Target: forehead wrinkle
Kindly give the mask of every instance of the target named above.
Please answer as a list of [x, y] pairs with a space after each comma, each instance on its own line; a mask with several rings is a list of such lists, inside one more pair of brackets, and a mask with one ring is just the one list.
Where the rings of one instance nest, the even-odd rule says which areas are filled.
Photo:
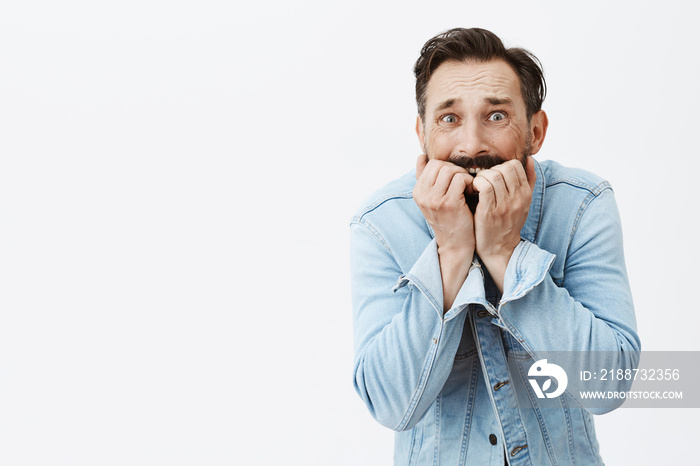
[[458, 66], [462, 62], [446, 62], [452, 66], [443, 67], [444, 63], [437, 69], [428, 83], [428, 95], [442, 104], [449, 100], [459, 100], [464, 93], [474, 93], [486, 99], [511, 100], [511, 101], [522, 100], [519, 83], [516, 75], [507, 64], [503, 63], [510, 72], [500, 73], [490, 68], [480, 67], [481, 63], [476, 64], [476, 69], [470, 67]]
[[474, 90], [481, 94], [504, 100], [510, 97], [511, 86], [507, 79], [500, 78], [484, 72], [484, 75], [479, 77], [470, 79], [462, 78], [455, 79], [442, 82], [436, 90], [447, 97], [445, 100], [451, 99], [460, 100], [460, 96], [466, 91]]

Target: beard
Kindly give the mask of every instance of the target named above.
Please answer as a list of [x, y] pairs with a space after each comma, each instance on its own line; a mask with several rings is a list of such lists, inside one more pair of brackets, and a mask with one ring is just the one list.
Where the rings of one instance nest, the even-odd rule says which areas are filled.
[[[496, 154], [483, 154], [473, 157], [458, 155], [450, 155], [447, 161], [468, 170], [472, 168], [489, 169], [495, 166], [510, 160]], [[531, 156], [532, 150], [531, 134], [529, 134], [522, 149], [519, 159], [523, 165], [523, 169], [526, 170], [527, 161], [527, 157]], [[478, 205], [479, 197], [479, 193], [472, 193], [465, 191], [464, 193], [465, 201], [473, 215]], [[431, 158], [426, 149], [425, 152], [429, 159]]]

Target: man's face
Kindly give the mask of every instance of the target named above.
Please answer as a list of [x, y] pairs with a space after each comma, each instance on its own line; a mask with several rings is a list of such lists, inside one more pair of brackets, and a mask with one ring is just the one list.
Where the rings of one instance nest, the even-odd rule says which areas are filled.
[[[452, 162], [475, 173], [480, 169], [488, 168], [511, 159], [520, 159], [524, 163], [527, 156], [538, 152], [545, 133], [538, 134], [539, 128], [532, 129], [527, 117], [525, 103], [522, 96], [518, 77], [508, 64], [500, 60], [486, 62], [445, 62], [436, 69], [428, 82], [424, 122], [419, 116], [416, 129], [422, 147], [428, 158]], [[546, 127], [546, 115], [541, 111], [533, 116], [533, 125], [540, 125], [543, 118]]]

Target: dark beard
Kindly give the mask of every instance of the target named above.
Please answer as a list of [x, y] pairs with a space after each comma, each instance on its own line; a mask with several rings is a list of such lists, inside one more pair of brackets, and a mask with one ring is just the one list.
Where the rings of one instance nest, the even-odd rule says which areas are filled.
[[[486, 154], [474, 157], [462, 156], [450, 156], [447, 161], [465, 169], [474, 168], [490, 169], [494, 166], [501, 164], [507, 161], [507, 160], [497, 155]], [[524, 169], [526, 170], [526, 162], [527, 158], [530, 154], [530, 150], [526, 147], [526, 149], [523, 153], [520, 159]]]

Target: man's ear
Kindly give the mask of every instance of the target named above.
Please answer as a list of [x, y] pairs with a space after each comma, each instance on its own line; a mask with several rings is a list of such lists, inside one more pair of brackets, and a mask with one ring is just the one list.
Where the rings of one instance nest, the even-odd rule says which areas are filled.
[[416, 121], [416, 133], [418, 137], [419, 141], [421, 147], [425, 154], [426, 149], [425, 144], [425, 139], [424, 126], [420, 115], [418, 115]]
[[540, 110], [534, 114], [531, 119], [530, 129], [532, 137], [532, 155], [536, 154], [542, 146], [547, 132], [548, 124], [548, 119], [544, 110]]

